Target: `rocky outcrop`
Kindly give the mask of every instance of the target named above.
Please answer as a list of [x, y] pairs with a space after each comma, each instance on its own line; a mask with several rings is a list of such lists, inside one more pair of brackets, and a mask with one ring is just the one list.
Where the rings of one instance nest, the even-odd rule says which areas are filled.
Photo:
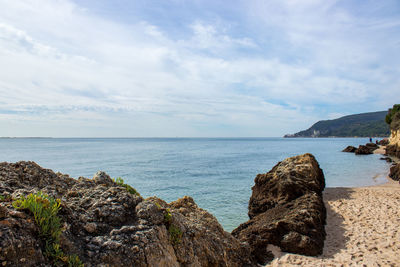
[[380, 147], [376, 144], [372, 143], [368, 143], [365, 145], [361, 145], [354, 151], [356, 155], [360, 155], [373, 154], [373, 151], [379, 148]]
[[34, 223], [34, 219], [28, 211], [15, 209], [11, 202], [21, 196], [40, 191], [60, 200], [61, 208], [59, 215], [63, 225], [60, 240], [60, 246], [67, 255], [76, 254], [86, 266], [239, 266], [254, 266], [248, 244], [239, 241], [230, 234], [225, 232], [214, 216], [198, 207], [190, 197], [185, 197], [169, 204], [157, 198], [143, 199], [140, 195], [131, 193], [123, 186], [115, 182], [105, 172], [99, 172], [91, 179], [80, 177], [77, 181], [66, 175], [42, 168], [33, 162], [19, 162], [14, 164], [0, 163], [0, 263], [4, 266], [40, 266], [51, 265], [50, 261], [44, 254], [45, 242], [40, 238], [38, 226]]
[[298, 156], [286, 159], [276, 165], [267, 174], [259, 174], [255, 179], [255, 184], [252, 189], [252, 195], [249, 202], [249, 221], [241, 225], [232, 232], [234, 236], [250, 245], [253, 255], [260, 264], [264, 264], [267, 259], [266, 247], [269, 243], [278, 246], [284, 251], [314, 256], [322, 253], [324, 241], [326, 235], [324, 227], [326, 220], [326, 210], [321, 196], [325, 186], [324, 175], [313, 155], [308, 154]]
[[355, 152], [357, 148], [353, 146], [347, 146], [346, 148], [341, 151], [344, 152], [349, 152], [354, 153]]
[[400, 181], [400, 163], [397, 163], [393, 165], [390, 169], [389, 177], [396, 181]]
[[379, 145], [372, 143], [368, 143], [365, 145], [361, 145], [357, 148], [353, 146], [348, 146], [341, 152], [353, 152], [357, 155], [368, 154], [373, 154], [373, 151], [379, 148]]

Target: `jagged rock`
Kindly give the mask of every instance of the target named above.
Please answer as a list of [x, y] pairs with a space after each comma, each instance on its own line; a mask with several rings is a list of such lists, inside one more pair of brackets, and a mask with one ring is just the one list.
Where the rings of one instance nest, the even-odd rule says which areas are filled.
[[362, 145], [361, 145], [355, 150], [355, 154], [358, 155], [362, 155], [373, 154], [373, 153], [369, 147]]
[[[33, 162], [19, 162], [12, 164], [0, 162], [0, 195], [10, 195], [14, 198], [41, 190], [55, 198], [61, 198], [61, 208], [59, 215], [63, 223], [60, 245], [66, 254], [76, 254], [88, 266], [238, 266], [254, 266], [248, 244], [241, 242], [225, 231], [211, 214], [197, 207], [193, 200], [187, 197], [168, 204], [157, 198], [144, 199], [138, 195], [129, 193], [125, 188], [117, 184], [104, 172], [98, 172], [93, 179], [81, 177], [77, 180], [73, 179], [66, 175], [42, 168]], [[27, 212], [16, 211], [9, 200], [0, 202], [0, 264], [12, 266], [31, 266], [50, 265], [49, 259], [43, 256], [44, 242], [38, 238], [38, 229], [34, 222], [32, 215]]]
[[249, 202], [249, 221], [241, 225], [232, 232], [234, 236], [250, 245], [253, 255], [260, 264], [265, 264], [266, 258], [266, 248], [269, 243], [278, 246], [284, 251], [314, 256], [322, 253], [323, 245], [326, 234], [324, 227], [326, 219], [326, 210], [322, 198], [322, 192], [325, 186], [324, 175], [313, 155], [306, 154], [286, 159], [276, 165], [267, 174], [259, 174], [255, 179], [255, 185], [252, 189], [252, 195]]
[[390, 169], [389, 177], [396, 181], [400, 181], [400, 163], [396, 163], [398, 164], [393, 165]]
[[258, 174], [255, 179], [255, 184], [252, 188], [252, 195], [249, 202], [249, 210], [248, 215], [251, 218], [277, 205], [285, 203], [295, 199], [303, 195], [307, 192], [315, 192], [319, 195], [321, 195], [325, 185], [324, 175], [313, 155], [307, 153], [303, 155], [292, 157], [280, 162], [272, 168], [272, 170], [265, 174]]
[[341, 151], [343, 152], [355, 152], [357, 148], [353, 146], [347, 146], [346, 148]]

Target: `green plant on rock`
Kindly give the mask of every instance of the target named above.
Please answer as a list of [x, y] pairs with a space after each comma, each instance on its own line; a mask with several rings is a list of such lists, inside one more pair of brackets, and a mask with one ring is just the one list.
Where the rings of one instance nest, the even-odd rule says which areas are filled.
[[129, 185], [124, 183], [124, 181], [121, 177], [117, 177], [119, 178], [113, 179], [116, 184], [120, 186], [125, 188], [129, 193], [138, 195], [139, 197], [140, 195], [133, 187]]
[[14, 208], [21, 210], [21, 209], [30, 211], [33, 214], [35, 222], [39, 227], [39, 235], [45, 243], [45, 255], [56, 265], [63, 265], [81, 267], [85, 266], [76, 255], [65, 255], [65, 254], [60, 247], [61, 223], [61, 219], [57, 215], [60, 208], [60, 199], [55, 199], [40, 191], [35, 194], [30, 193], [27, 197], [23, 196], [13, 202]]
[[182, 232], [178, 227], [173, 224], [172, 224], [168, 227], [168, 231], [172, 244], [175, 245], [179, 244], [181, 241], [182, 236]]
[[164, 219], [165, 223], [169, 223], [168, 224], [172, 223], [172, 216], [171, 212], [169, 208], [166, 208], [164, 215]]
[[38, 194], [29, 194], [27, 197], [23, 196], [19, 199], [13, 202], [13, 206], [17, 209], [26, 209], [32, 212], [36, 223], [39, 227], [40, 232], [40, 236], [44, 237], [48, 240], [55, 242], [59, 242], [59, 237], [61, 233], [61, 221], [57, 214], [60, 209], [60, 200], [58, 199], [56, 200], [41, 192], [36, 193]]
[[165, 208], [164, 218], [164, 222], [168, 230], [169, 236], [172, 244], [175, 245], [179, 244], [181, 242], [182, 234], [183, 234], [181, 230], [177, 226], [172, 223], [172, 214], [169, 208], [167, 208], [166, 210]]

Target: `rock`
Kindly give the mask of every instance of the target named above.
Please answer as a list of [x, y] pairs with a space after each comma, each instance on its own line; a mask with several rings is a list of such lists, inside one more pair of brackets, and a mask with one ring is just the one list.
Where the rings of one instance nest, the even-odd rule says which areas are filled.
[[347, 146], [346, 148], [341, 151], [344, 152], [355, 152], [355, 151], [357, 148], [353, 146]]
[[398, 164], [393, 165], [390, 169], [389, 177], [396, 181], [400, 181], [400, 163], [396, 163]]
[[42, 245], [40, 240], [38, 238], [38, 227], [34, 224], [32, 219], [18, 218], [9, 217], [8, 214], [12, 213], [12, 207], [0, 206], [2, 215], [0, 219], [0, 262], [6, 262], [5, 266], [43, 266], [48, 262], [43, 255]]
[[386, 146], [386, 154], [392, 156], [399, 158], [400, 158], [400, 147], [396, 144], [391, 144]]
[[[92, 179], [81, 177], [77, 180], [65, 175], [41, 168], [36, 162], [22, 162], [13, 163], [0, 163], [0, 192], [5, 195], [10, 195], [15, 198], [40, 190], [55, 198], [61, 199], [61, 209], [58, 214], [63, 224], [60, 240], [60, 246], [67, 255], [76, 254], [86, 266], [238, 266], [255, 266], [249, 245], [238, 240], [224, 230], [213, 215], [199, 208], [189, 196], [168, 204], [156, 197], [145, 199], [136, 194], [131, 194], [123, 187], [117, 184], [104, 172], [97, 172]], [[12, 266], [50, 266], [52, 262], [43, 254], [45, 242], [39, 237], [39, 230], [35, 223], [32, 214], [26, 211], [16, 211], [10, 202], [0, 201], [0, 261]]]
[[170, 203], [171, 211], [173, 215], [173, 223], [181, 229], [183, 233], [181, 240], [176, 246], [174, 246], [177, 258], [181, 266], [252, 266], [250, 250], [248, 245], [240, 242], [229, 233], [225, 232], [214, 216], [196, 205], [192, 198], [186, 196], [182, 198]]
[[0, 204], [0, 219], [2, 219], [6, 217], [8, 213], [8, 209], [4, 206]]
[[380, 147], [376, 144], [374, 143], [368, 143], [365, 145], [368, 149], [373, 150], [370, 152], [372, 152]]
[[362, 145], [361, 145], [355, 150], [355, 154], [358, 155], [362, 155], [373, 154], [373, 153], [369, 147]]
[[251, 218], [277, 205], [288, 202], [297, 198], [308, 192], [316, 192], [317, 194], [322, 196], [322, 192], [325, 187], [325, 182], [323, 173], [313, 155], [307, 153], [303, 155], [289, 158], [279, 163], [272, 168], [272, 170], [265, 174], [258, 174], [255, 179], [255, 184], [252, 188], [252, 195], [249, 202], [249, 210], [248, 215]]
[[98, 171], [93, 177], [93, 180], [98, 184], [103, 184], [110, 185], [114, 184], [114, 182], [110, 177], [109, 175], [102, 171]]
[[388, 138], [385, 138], [383, 139], [379, 141], [378, 140], [378, 145], [385, 146], [389, 144], [389, 142]]
[[284, 251], [314, 256], [322, 253], [325, 236], [326, 211], [322, 197], [322, 192], [325, 186], [324, 176], [317, 161], [310, 153], [286, 159], [276, 165], [267, 174], [259, 174], [255, 179], [255, 185], [252, 189], [252, 195], [249, 202], [249, 221], [241, 225], [232, 232], [234, 236], [250, 245], [252, 255], [259, 264], [265, 264], [269, 257], [266, 249], [268, 244], [276, 245]]
[[381, 157], [380, 160], [384, 160], [389, 163], [393, 162], [393, 160], [389, 157]]

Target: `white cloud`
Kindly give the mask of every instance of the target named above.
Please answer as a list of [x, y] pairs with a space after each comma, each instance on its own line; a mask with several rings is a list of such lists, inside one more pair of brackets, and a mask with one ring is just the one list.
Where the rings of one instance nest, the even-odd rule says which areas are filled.
[[[173, 39], [166, 30], [143, 20], [125, 25], [100, 17], [67, 0], [0, 1], [0, 69], [0, 101], [1, 119], [4, 123], [12, 121], [8, 135], [18, 135], [28, 122], [32, 124], [49, 122], [48, 130], [57, 120], [66, 122], [73, 128], [88, 127], [81, 135], [92, 132], [99, 135], [111, 133], [96, 130], [96, 122], [125, 130], [123, 136], [163, 135], [174, 136], [181, 130], [183, 135], [235, 135], [234, 128], [238, 135], [279, 135], [302, 128], [323, 116], [313, 105], [342, 106], [368, 102], [380, 86], [392, 85], [386, 89], [395, 92], [400, 84], [396, 60], [390, 58], [388, 66], [379, 61], [388, 58], [388, 53], [397, 48], [400, 38], [379, 33], [383, 29], [398, 27], [398, 22], [390, 19], [369, 21], [354, 17], [344, 9], [336, 8], [336, 1], [269, 1], [251, 2], [249, 12], [256, 15], [260, 36], [232, 33], [232, 28], [224, 26], [223, 20], [215, 23], [197, 18], [188, 27], [189, 33]], [[264, 47], [262, 37], [267, 35], [283, 42], [272, 47]], [[370, 36], [371, 32], [389, 40], [389, 45], [384, 45]], [[287, 53], [271, 55], [269, 49], [280, 50], [280, 45], [289, 49]], [[70, 131], [57, 124], [60, 129], [58, 135], [76, 135], [76, 131]], [[383, 101], [380, 97], [376, 102], [379, 109], [394, 100]], [[213, 130], [213, 125], [230, 125], [224, 130]], [[43, 134], [47, 127], [43, 127], [28, 135]], [[278, 36], [269, 35], [269, 28], [279, 32]], [[203, 125], [205, 129], [199, 130], [198, 125]]]

